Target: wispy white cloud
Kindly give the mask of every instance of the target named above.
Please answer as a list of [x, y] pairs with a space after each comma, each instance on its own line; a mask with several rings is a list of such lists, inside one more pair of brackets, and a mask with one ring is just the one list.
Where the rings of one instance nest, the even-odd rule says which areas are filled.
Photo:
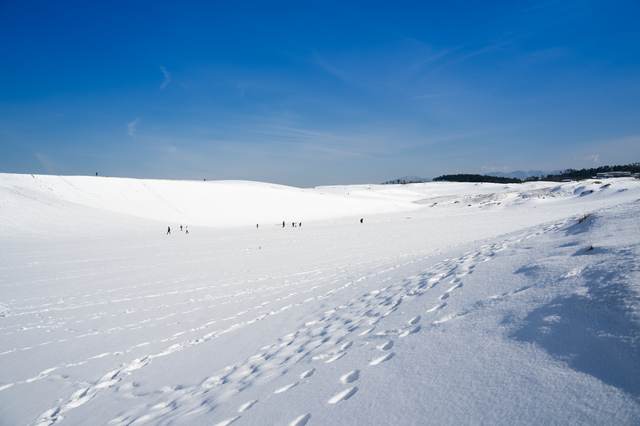
[[260, 132], [262, 134], [269, 134], [276, 137], [279, 144], [290, 144], [295, 145], [295, 149], [300, 150], [322, 152], [338, 156], [361, 156], [371, 152], [374, 148], [371, 144], [357, 138], [301, 129], [281, 126], [267, 125], [265, 129]]
[[407, 85], [412, 85], [437, 64], [461, 47], [456, 47], [445, 49], [438, 49], [414, 39], [403, 37], [397, 42], [386, 45], [382, 45], [369, 49], [329, 53], [313, 52], [312, 61], [315, 66], [346, 84], [363, 89], [378, 91], [382, 88], [390, 89], [394, 91], [404, 91]]
[[127, 128], [128, 128], [127, 132], [129, 136], [135, 137], [135, 135], [136, 127], [141, 118], [136, 118], [135, 120], [130, 123], [127, 123]]
[[159, 89], [164, 89], [171, 81], [171, 73], [166, 70], [163, 66], [160, 66], [160, 69], [163, 74], [165, 79], [159, 87]]
[[322, 140], [327, 140], [325, 139], [334, 140], [340, 140], [344, 139], [344, 137], [332, 135], [327, 133], [323, 133], [314, 131], [310, 131], [302, 129], [282, 126], [268, 125], [266, 127], [283, 130], [289, 132], [302, 134], [310, 136], [317, 137]]
[[411, 47], [407, 52], [407, 56], [410, 58], [411, 64], [407, 66], [405, 72], [398, 80], [398, 84], [403, 84], [415, 77], [427, 71], [446, 57], [459, 50], [463, 46], [456, 46], [444, 49], [439, 48], [435, 48], [420, 41], [409, 38], [405, 38], [411, 43]]
[[586, 157], [580, 158], [580, 160], [597, 163], [599, 160], [599, 154], [594, 154], [596, 155], [591, 155]]
[[496, 52], [511, 44], [511, 41], [508, 36], [504, 39], [490, 42], [486, 44], [467, 53], [457, 57], [443, 64], [443, 67], [449, 67], [455, 64], [466, 61], [469, 59], [479, 56], [485, 55]]

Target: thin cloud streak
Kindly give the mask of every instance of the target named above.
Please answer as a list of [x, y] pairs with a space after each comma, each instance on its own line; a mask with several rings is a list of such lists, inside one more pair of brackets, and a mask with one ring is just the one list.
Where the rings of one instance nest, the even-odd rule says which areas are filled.
[[276, 126], [270, 125], [266, 127], [282, 130], [291, 131], [289, 132], [299, 133], [320, 138], [325, 138], [335, 140], [343, 140], [346, 138], [318, 132], [317, 132], [294, 128], [281, 126]]
[[130, 123], [127, 123], [127, 129], [128, 127], [127, 134], [130, 136], [135, 137], [136, 126], [137, 124], [140, 120], [140, 118], [136, 118], [135, 120]]
[[599, 154], [594, 154], [596, 155], [592, 155], [578, 159], [580, 160], [597, 163], [599, 160]]
[[159, 87], [159, 89], [164, 89], [171, 81], [171, 73], [166, 70], [163, 66], [160, 66], [160, 69], [163, 74], [165, 79]]
[[375, 137], [371, 137], [363, 135], [355, 137], [335, 135], [295, 128], [269, 125], [268, 128], [275, 129], [273, 132], [265, 131], [259, 132], [262, 134], [270, 134], [280, 140], [272, 142], [286, 143], [298, 147], [295, 149], [304, 149], [351, 156], [363, 156], [389, 153], [388, 152], [386, 143], [378, 141]]

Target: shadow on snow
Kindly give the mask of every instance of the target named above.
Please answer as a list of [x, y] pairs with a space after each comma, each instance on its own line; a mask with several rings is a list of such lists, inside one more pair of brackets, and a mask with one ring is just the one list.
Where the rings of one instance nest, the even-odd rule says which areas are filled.
[[[617, 252], [615, 265], [608, 268], [606, 263], [597, 264], [583, 271], [584, 286], [588, 289], [585, 295], [576, 294], [558, 297], [547, 304], [531, 312], [524, 320], [523, 326], [509, 336], [519, 341], [535, 343], [543, 348], [551, 355], [566, 362], [572, 369], [588, 374], [637, 398], [640, 397], [640, 323], [632, 308], [639, 305], [640, 299], [637, 292], [631, 288], [631, 283], [637, 282], [637, 278], [640, 274], [637, 259], [630, 250]], [[623, 264], [632, 266], [621, 270], [617, 266]]]

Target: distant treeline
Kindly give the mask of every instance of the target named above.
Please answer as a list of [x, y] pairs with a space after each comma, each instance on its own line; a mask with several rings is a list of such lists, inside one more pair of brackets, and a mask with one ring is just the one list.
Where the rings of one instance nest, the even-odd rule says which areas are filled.
[[423, 183], [426, 181], [422, 179], [420, 180], [411, 180], [407, 181], [406, 179], [395, 179], [397, 180], [393, 180], [382, 183], [382, 185], [389, 185], [400, 184], [405, 185], [403, 184], [419, 183]]
[[616, 171], [627, 171], [633, 173], [640, 173], [640, 163], [635, 162], [631, 164], [610, 166], [607, 165], [596, 168], [583, 169], [579, 170], [571, 169], [566, 169], [563, 173], [551, 175], [551, 174], [544, 177], [531, 177], [527, 178], [527, 181], [535, 181], [539, 180], [550, 181], [561, 181], [566, 179], [577, 180], [589, 179], [596, 176], [599, 173], [604, 173]]
[[520, 183], [524, 182], [520, 179], [515, 178], [497, 177], [484, 175], [472, 174], [455, 174], [453, 175], [444, 175], [434, 178], [433, 181], [440, 181], [463, 182], [478, 182], [501, 183]]
[[[516, 178], [499, 177], [474, 174], [462, 174], [444, 175], [434, 178], [433, 181], [470, 182], [509, 183], [521, 183], [527, 181], [555, 181], [559, 182], [567, 179], [578, 180], [590, 179], [594, 177], [599, 173], [605, 173], [617, 171], [624, 171], [634, 173], [640, 173], [640, 163], [637, 162], [626, 165], [603, 166], [596, 168], [583, 169], [579, 170], [571, 169], [567, 169], [561, 173], [548, 175], [543, 177], [533, 176], [523, 180]], [[405, 180], [397, 179], [398, 180], [385, 182], [388, 184], [398, 184], [415, 183], [412, 181], [407, 183]]]

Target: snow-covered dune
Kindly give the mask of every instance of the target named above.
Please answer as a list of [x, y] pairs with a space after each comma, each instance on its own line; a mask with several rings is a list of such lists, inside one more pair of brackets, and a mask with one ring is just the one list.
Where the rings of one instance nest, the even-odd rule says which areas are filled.
[[418, 209], [420, 204], [488, 204], [520, 199], [550, 197], [588, 192], [583, 184], [530, 183], [523, 185], [507, 185], [439, 182], [404, 185], [365, 185], [337, 186], [302, 189], [273, 184], [243, 181], [188, 181], [154, 180], [86, 176], [60, 176], [0, 174], [0, 208], [3, 220], [0, 224], [0, 235], [13, 231], [49, 233], [59, 230], [66, 232], [75, 229], [110, 227], [131, 221], [125, 216], [164, 222], [170, 225], [180, 224], [219, 228], [243, 226], [265, 225], [347, 218], [355, 219], [365, 216], [412, 211]]
[[45, 216], [51, 211], [68, 210], [71, 215], [74, 208], [71, 204], [99, 210], [172, 223], [181, 223], [211, 227], [244, 226], [257, 223], [274, 224], [287, 220], [298, 222], [331, 218], [393, 212], [413, 208], [406, 203], [392, 203], [387, 200], [374, 200], [364, 197], [338, 195], [265, 183], [241, 181], [178, 181], [76, 176], [56, 176], [0, 174], [0, 197], [4, 214], [10, 217], [11, 222], [21, 222], [25, 215], [40, 210]]
[[[199, 182], [0, 174], [0, 424], [15, 425], [230, 425], [284, 425], [640, 424], [640, 241], [640, 181], [631, 179], [510, 185], [434, 182], [406, 185], [353, 185], [300, 189], [253, 182]], [[179, 224], [189, 225], [190, 234], [179, 231]]]

